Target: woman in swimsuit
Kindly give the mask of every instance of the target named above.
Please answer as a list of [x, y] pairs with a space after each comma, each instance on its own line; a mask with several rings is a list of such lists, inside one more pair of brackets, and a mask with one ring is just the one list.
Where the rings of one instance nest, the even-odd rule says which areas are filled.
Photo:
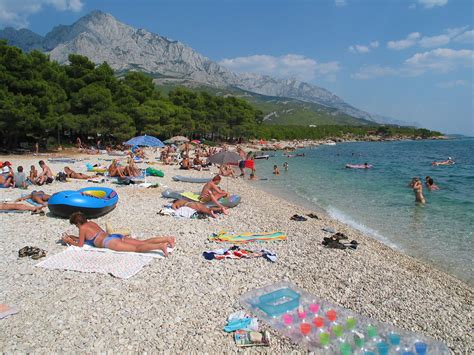
[[97, 175], [93, 176], [90, 176], [86, 174], [80, 173], [78, 173], [68, 167], [65, 167], [64, 170], [67, 176], [67, 178], [78, 179], [89, 179], [97, 177]]
[[418, 179], [414, 182], [413, 186], [413, 190], [415, 194], [416, 200], [416, 202], [423, 204], [425, 204], [425, 199], [423, 195], [423, 187], [420, 179]]
[[85, 244], [101, 248], [106, 248], [117, 251], [139, 252], [143, 252], [155, 250], [161, 250], [165, 256], [168, 256], [167, 248], [169, 247], [174, 248], [175, 242], [175, 237], [156, 237], [145, 240], [139, 240], [130, 238], [120, 234], [107, 234], [99, 225], [92, 221], [88, 221], [82, 212], [74, 212], [70, 218], [70, 223], [76, 225], [79, 230], [79, 237], [71, 235], [65, 234], [62, 239], [65, 243], [81, 247]]
[[172, 209], [176, 210], [182, 207], [187, 207], [191, 208], [195, 210], [199, 213], [205, 214], [215, 218], [217, 217], [215, 213], [216, 212], [223, 212], [222, 208], [220, 207], [208, 207], [204, 204], [199, 202], [184, 200], [186, 199], [178, 199], [180, 200], [175, 200], [172, 205]]
[[15, 202], [18, 202], [30, 199], [37, 204], [38, 204], [42, 206], [47, 206], [47, 202], [48, 202], [51, 196], [51, 195], [43, 193], [45, 192], [43, 191], [35, 191], [35, 190], [31, 192], [31, 194], [24, 196], [15, 200]]

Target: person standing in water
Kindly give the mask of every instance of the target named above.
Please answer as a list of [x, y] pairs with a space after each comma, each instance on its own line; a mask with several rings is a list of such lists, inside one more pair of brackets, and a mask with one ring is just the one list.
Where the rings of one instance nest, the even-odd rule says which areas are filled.
[[439, 188], [434, 182], [433, 178], [429, 177], [431, 176], [426, 176], [425, 179], [425, 183], [429, 191], [432, 191], [439, 190]]
[[286, 173], [288, 171], [289, 165], [288, 167], [288, 162], [284, 162], [283, 166]]
[[423, 195], [423, 187], [420, 179], [418, 177], [417, 179], [413, 185], [413, 190], [415, 194], [415, 201], [419, 203], [424, 204], [426, 203], [426, 201]]

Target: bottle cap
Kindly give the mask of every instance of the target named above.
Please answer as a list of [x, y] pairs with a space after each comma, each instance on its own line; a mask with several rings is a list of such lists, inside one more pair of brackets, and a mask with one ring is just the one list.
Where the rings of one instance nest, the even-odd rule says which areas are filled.
[[313, 321], [313, 324], [318, 328], [322, 328], [324, 325], [324, 319], [321, 317], [315, 317]]
[[282, 319], [285, 325], [287, 325], [287, 326], [292, 324], [293, 322], [293, 317], [289, 314], [284, 314], [282, 317]]
[[352, 317], [348, 317], [346, 321], [346, 328], [349, 330], [351, 330], [355, 328], [356, 324], [357, 323], [355, 318]]
[[337, 319], [337, 315], [336, 311], [331, 309], [332, 310], [329, 310], [326, 314], [327, 317], [329, 321], [335, 321]]
[[415, 342], [415, 349], [417, 354], [420, 355], [425, 355], [427, 351], [427, 344], [423, 342]]
[[308, 323], [301, 323], [300, 326], [300, 330], [303, 335], [307, 335], [310, 334], [311, 330], [311, 325]]
[[390, 333], [389, 336], [390, 343], [395, 346], [399, 345], [400, 343], [400, 335], [396, 333]]
[[377, 347], [379, 355], [388, 355], [389, 347], [389, 345], [385, 342], [379, 342], [378, 344], [377, 342]]
[[324, 346], [328, 345], [330, 341], [330, 337], [329, 333], [321, 333], [319, 337], [320, 343], [323, 347]]
[[352, 353], [352, 349], [350, 344], [348, 343], [342, 343], [339, 349], [341, 353], [341, 355], [350, 355]]
[[367, 328], [367, 332], [368, 338], [373, 338], [377, 336], [377, 327], [373, 325], [369, 325]]

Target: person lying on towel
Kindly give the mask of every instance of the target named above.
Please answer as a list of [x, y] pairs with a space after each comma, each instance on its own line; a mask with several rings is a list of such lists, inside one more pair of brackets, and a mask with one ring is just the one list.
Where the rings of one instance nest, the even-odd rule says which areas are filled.
[[175, 237], [166, 236], [164, 237], [155, 237], [145, 240], [139, 240], [130, 238], [120, 234], [109, 234], [102, 229], [99, 225], [94, 222], [88, 220], [82, 212], [75, 212], [70, 217], [70, 223], [78, 227], [79, 231], [79, 237], [66, 234], [61, 238], [65, 243], [76, 246], [81, 247], [85, 244], [99, 248], [106, 248], [117, 251], [136, 252], [143, 252], [155, 250], [161, 250], [165, 256], [168, 256], [168, 246], [174, 249], [175, 241]]
[[172, 205], [172, 209], [176, 210], [182, 207], [188, 207], [195, 210], [196, 212], [208, 215], [214, 218], [216, 218], [217, 217], [215, 213], [216, 212], [223, 212], [222, 208], [220, 207], [208, 207], [202, 203], [193, 201], [191, 201], [184, 199], [179, 199], [174, 201]]

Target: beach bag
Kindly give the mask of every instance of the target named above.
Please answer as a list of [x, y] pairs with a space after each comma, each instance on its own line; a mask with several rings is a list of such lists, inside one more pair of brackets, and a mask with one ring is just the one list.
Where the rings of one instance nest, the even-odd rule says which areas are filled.
[[56, 181], [65, 182], [67, 181], [67, 175], [63, 172], [59, 172], [56, 176]]

